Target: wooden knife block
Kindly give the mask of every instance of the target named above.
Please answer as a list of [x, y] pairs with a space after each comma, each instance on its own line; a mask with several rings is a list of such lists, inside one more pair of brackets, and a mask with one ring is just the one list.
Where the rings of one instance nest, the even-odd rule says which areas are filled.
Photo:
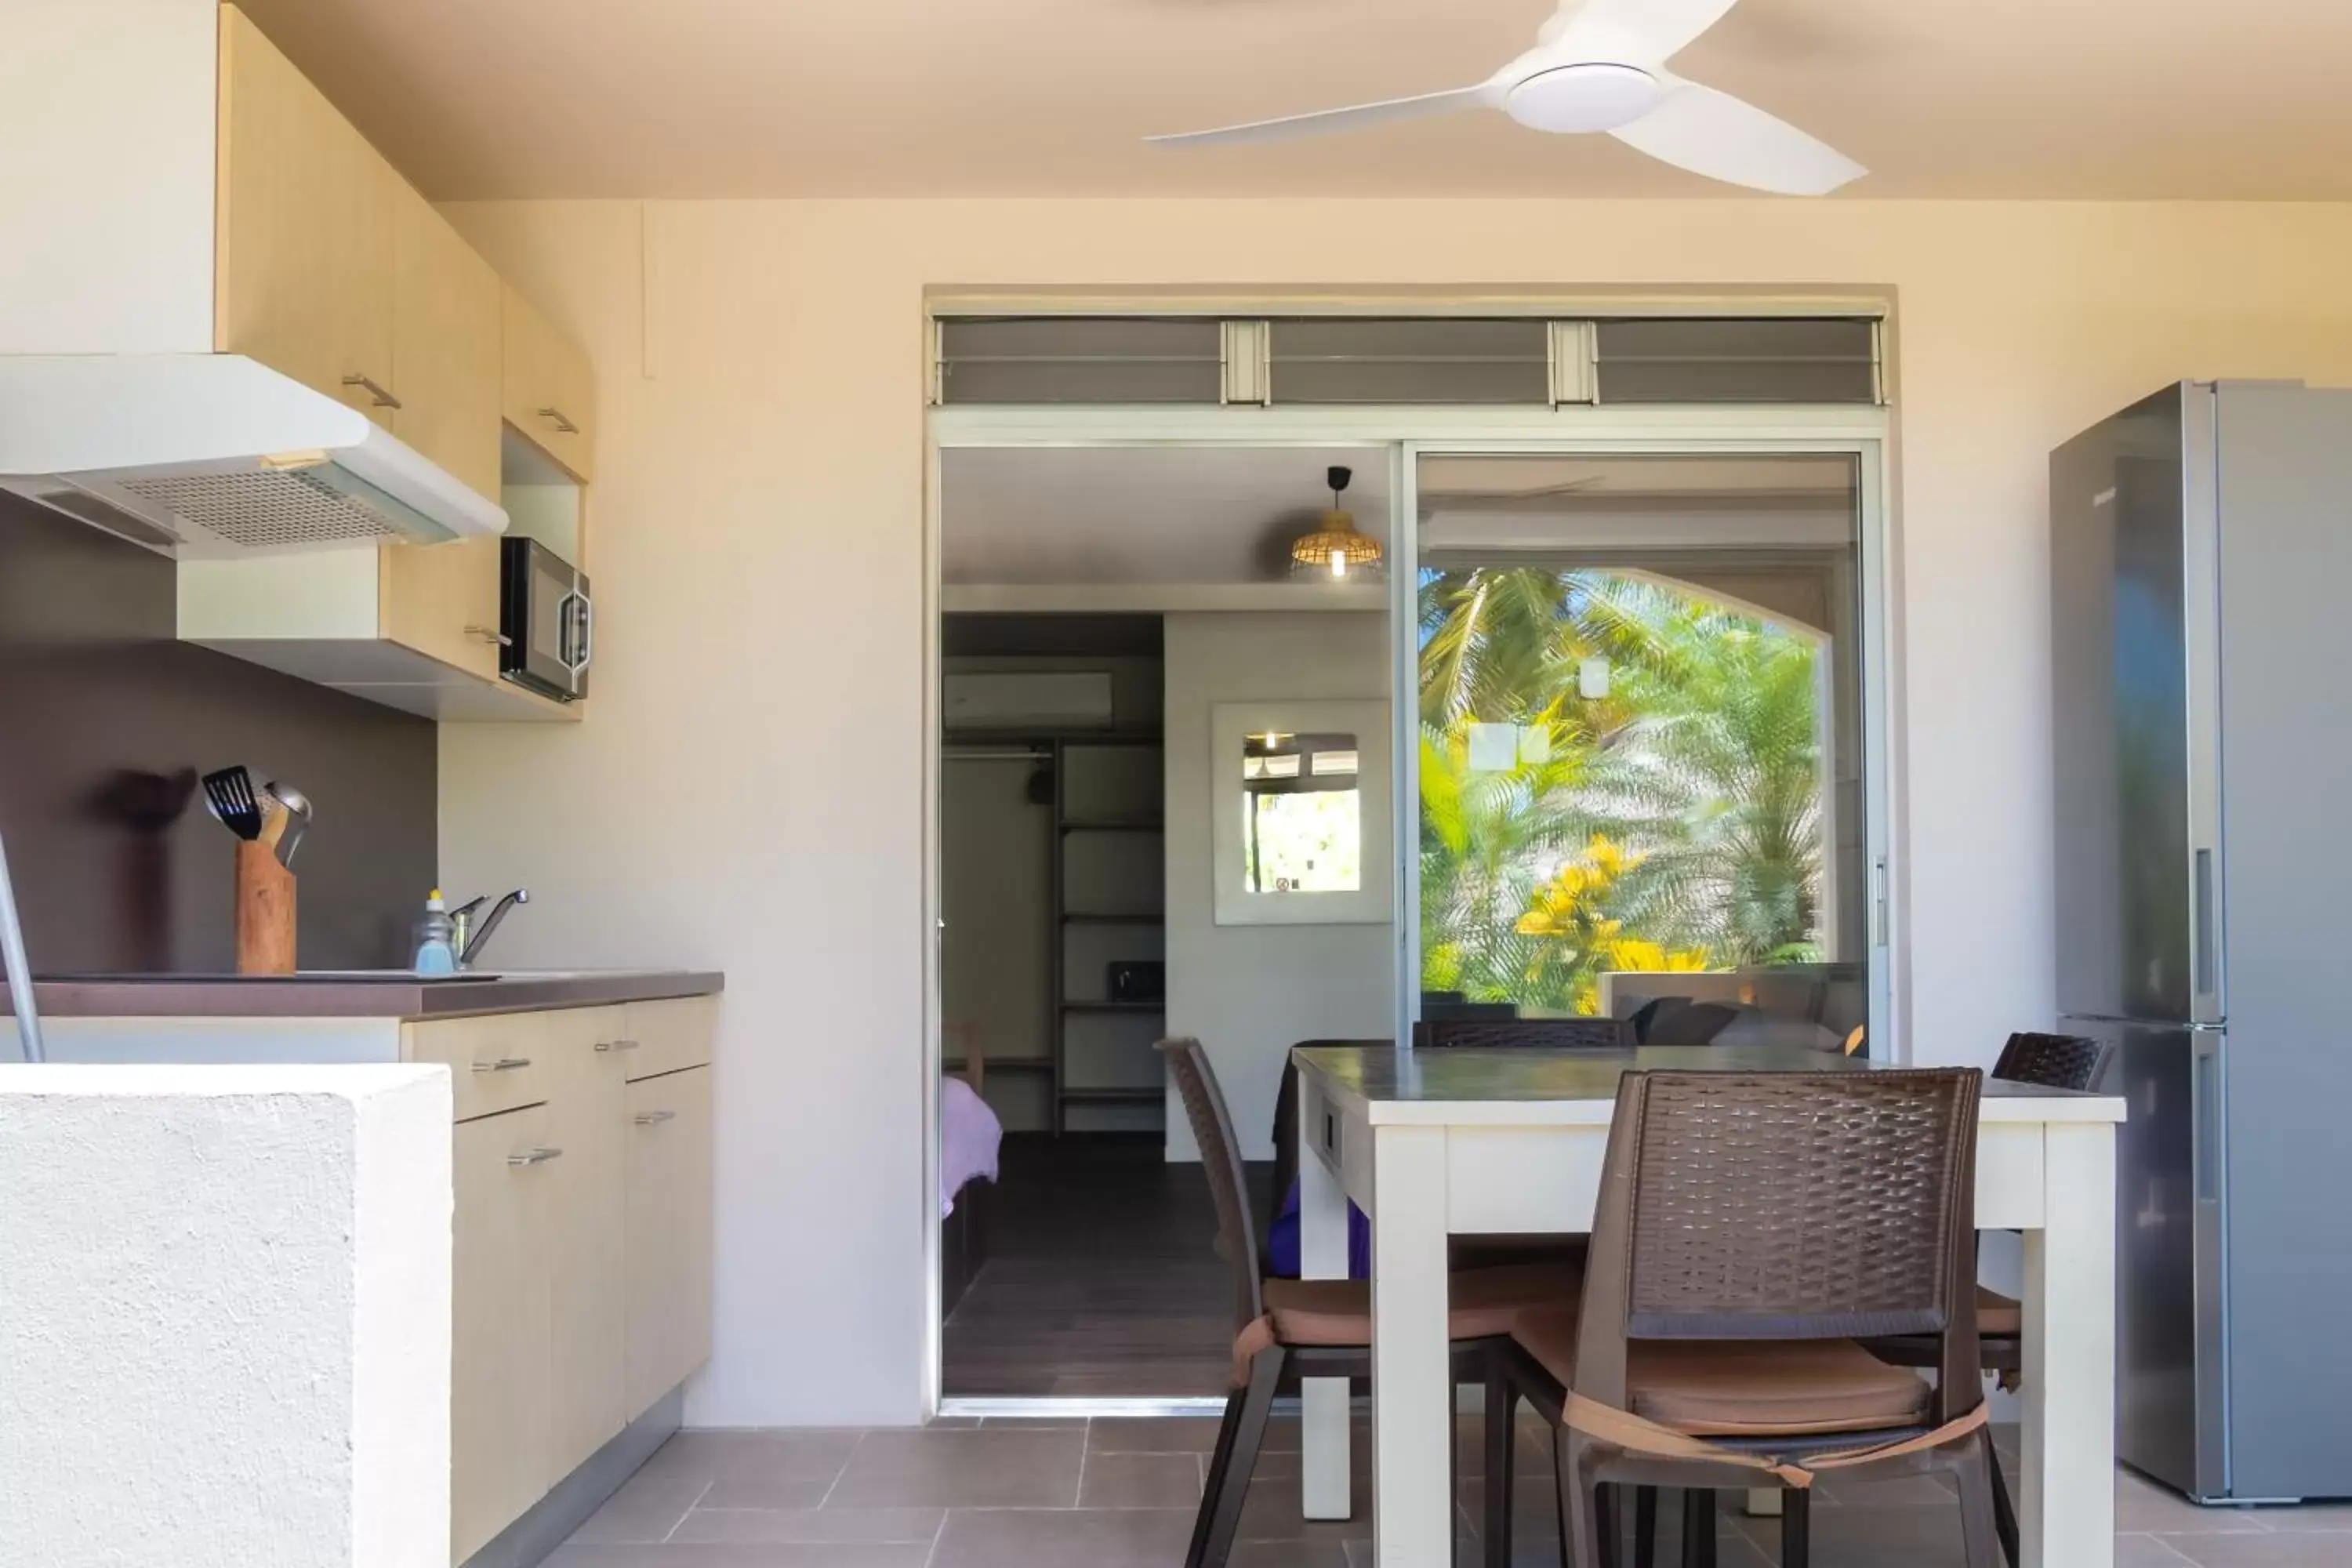
[[272, 847], [259, 840], [239, 840], [236, 846], [235, 883], [236, 966], [240, 974], [291, 974], [297, 968], [297, 890], [295, 876], [279, 862]]

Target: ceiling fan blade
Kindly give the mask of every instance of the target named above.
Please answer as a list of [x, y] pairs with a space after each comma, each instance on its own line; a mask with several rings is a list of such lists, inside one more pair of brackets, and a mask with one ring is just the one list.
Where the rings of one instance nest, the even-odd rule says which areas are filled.
[[1361, 126], [1430, 116], [1486, 104], [1486, 88], [1483, 84], [1452, 90], [1247, 123], [1202, 132], [1148, 137], [1148, 143], [1165, 146], [1190, 146], [1255, 143], [1353, 129]]
[[1609, 133], [1662, 162], [1723, 182], [1773, 193], [1798, 195], [1822, 195], [1868, 173], [1864, 167], [1808, 133], [1733, 96], [1696, 83], [1670, 80], [1670, 90], [1648, 114]]
[[1697, 38], [1731, 9], [1738, 0], [1563, 0], [1559, 9], [1538, 33], [1543, 45], [1563, 45], [1573, 53], [1607, 57], [1637, 56], [1623, 62], [1637, 65], [1662, 63]]

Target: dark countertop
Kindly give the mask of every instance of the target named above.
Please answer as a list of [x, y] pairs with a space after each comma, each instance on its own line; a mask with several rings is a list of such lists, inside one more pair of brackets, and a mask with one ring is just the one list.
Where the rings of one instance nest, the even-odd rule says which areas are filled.
[[[404, 972], [322, 972], [283, 976], [184, 973], [56, 976], [36, 980], [36, 994], [43, 1017], [357, 1017], [424, 1019], [611, 1005], [715, 994], [723, 988], [723, 974], [715, 972], [608, 970], [567, 972], [525, 970], [427, 980]], [[0, 1017], [14, 1013], [0, 984]]]

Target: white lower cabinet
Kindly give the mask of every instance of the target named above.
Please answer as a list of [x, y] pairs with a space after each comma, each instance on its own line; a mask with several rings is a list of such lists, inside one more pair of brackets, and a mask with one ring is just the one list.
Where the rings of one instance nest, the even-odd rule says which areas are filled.
[[643, 1411], [709, 1358], [709, 1350], [711, 1214], [710, 1070], [705, 1066], [630, 1083], [626, 1089], [630, 1121], [627, 1166], [627, 1405], [633, 1415]]
[[549, 1107], [551, 1137], [566, 1152], [553, 1172], [546, 1244], [553, 1308], [548, 1340], [551, 1372], [549, 1486], [567, 1474], [618, 1433], [633, 1413], [624, 1410], [625, 1217], [629, 1206], [624, 1164], [628, 1135], [624, 1118], [624, 1057], [610, 1048], [620, 1037], [621, 1013], [616, 1009], [586, 1009], [546, 1015], [556, 1084]]
[[452, 1562], [463, 1562], [544, 1493], [551, 1370], [547, 1343], [552, 1307], [546, 1243], [554, 1169], [547, 1110], [541, 1106], [461, 1123], [455, 1128], [451, 1504]]
[[[410, 1059], [441, 1060], [509, 1094], [527, 1081], [540, 1102], [474, 1115], [455, 1125], [451, 1563], [463, 1563], [709, 1356], [711, 1207], [709, 1058], [713, 1010], [707, 998], [412, 1026], [405, 1037]], [[459, 1096], [459, 1113], [503, 1100]], [[520, 1059], [520, 1040], [529, 1044], [528, 1067], [497, 1068]]]

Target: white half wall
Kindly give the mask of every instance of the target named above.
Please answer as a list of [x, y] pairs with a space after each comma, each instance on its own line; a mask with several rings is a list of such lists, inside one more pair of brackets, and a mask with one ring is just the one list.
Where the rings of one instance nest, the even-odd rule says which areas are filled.
[[452, 1150], [450, 1075], [440, 1066], [190, 1067], [0, 1065], [0, 1560], [50, 1568], [448, 1568]]
[[[1171, 1036], [1199, 1037], [1209, 1053], [1247, 1160], [1271, 1160], [1274, 1110], [1282, 1064], [1289, 1047], [1305, 1039], [1383, 1037], [1393, 1030], [1393, 924], [1215, 925], [1212, 811], [1238, 789], [1240, 758], [1214, 759], [1211, 753], [1211, 709], [1226, 702], [1370, 700], [1386, 706], [1389, 650], [1385, 613], [1318, 615], [1214, 614], [1169, 616], [1164, 622], [1168, 1026]], [[1167, 1157], [1172, 1162], [1198, 1161], [1199, 1150], [1172, 1087], [1169, 1096]], [[1229, 776], [1233, 788], [1220, 793], [1213, 782]]]

